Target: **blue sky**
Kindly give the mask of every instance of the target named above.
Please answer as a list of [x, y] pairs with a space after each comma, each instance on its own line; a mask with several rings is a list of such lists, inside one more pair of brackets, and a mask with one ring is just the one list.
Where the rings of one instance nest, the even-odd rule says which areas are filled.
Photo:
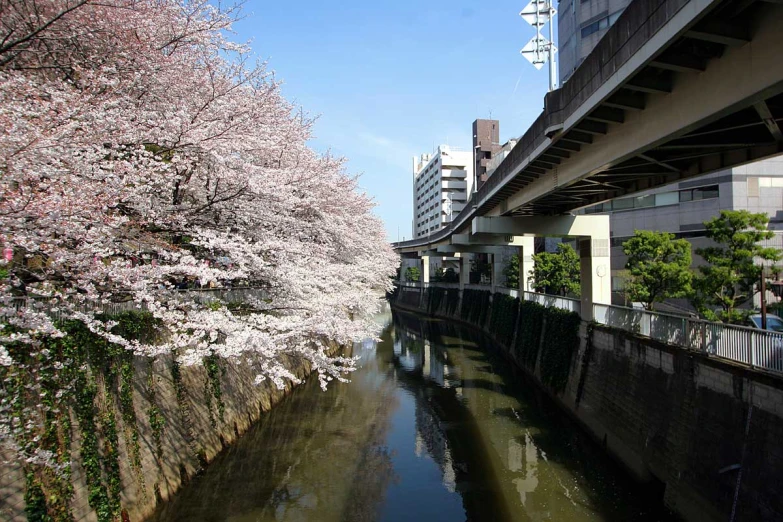
[[526, 1], [407, 0], [372, 2], [350, 0], [270, 2], [249, 0], [245, 7], [245, 18], [235, 26], [238, 41], [250, 40], [255, 55], [269, 61], [269, 67], [283, 83], [284, 96], [312, 115], [319, 115], [312, 147], [347, 157], [349, 172], [361, 175], [361, 186], [377, 201], [376, 213], [383, 219], [390, 241], [411, 237], [412, 156], [430, 151], [440, 143], [469, 149], [471, 145], [471, 126], [473, 119], [492, 117], [500, 120], [501, 141], [522, 134], [541, 111], [548, 84], [547, 68], [537, 71], [517, 52], [535, 33], [518, 15]]

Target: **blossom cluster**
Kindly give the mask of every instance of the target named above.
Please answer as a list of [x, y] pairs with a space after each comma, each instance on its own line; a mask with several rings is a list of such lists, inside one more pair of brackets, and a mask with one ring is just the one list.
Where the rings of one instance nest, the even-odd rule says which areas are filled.
[[[0, 281], [4, 322], [0, 343], [0, 366], [13, 366], [8, 343], [40, 343], [42, 338], [61, 335], [56, 319], [79, 319], [93, 332], [140, 355], [176, 354], [182, 364], [196, 364], [210, 354], [240, 361], [253, 360], [260, 381], [268, 379], [280, 386], [295, 378], [282, 361], [289, 355], [307, 359], [324, 384], [350, 371], [354, 362], [327, 352], [326, 341], [348, 342], [375, 333], [371, 319], [397, 265], [370, 199], [346, 171], [344, 160], [310, 149], [313, 120], [284, 99], [273, 73], [250, 56], [248, 47], [227, 39], [239, 11], [202, 0], [0, 0], [0, 238], [6, 257]], [[120, 301], [151, 312], [167, 332], [165, 339], [147, 343], [116, 336], [102, 309]], [[202, 289], [242, 286], [259, 290], [241, 304], [204, 300]]]

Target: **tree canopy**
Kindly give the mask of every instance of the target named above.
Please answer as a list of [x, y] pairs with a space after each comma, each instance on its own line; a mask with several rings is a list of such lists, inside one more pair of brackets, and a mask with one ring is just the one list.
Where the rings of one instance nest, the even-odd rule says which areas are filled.
[[543, 252], [533, 255], [534, 267], [529, 277], [532, 287], [538, 292], [561, 295], [580, 294], [580, 261], [577, 252], [568, 243], [559, 243], [555, 253]]
[[505, 286], [509, 288], [515, 289], [519, 288], [519, 254], [515, 254], [511, 256], [508, 264], [504, 268], [503, 273], [506, 281]]
[[632, 301], [641, 302], [647, 310], [652, 310], [655, 303], [668, 298], [686, 297], [691, 294], [692, 275], [690, 268], [692, 259], [690, 243], [684, 239], [677, 240], [672, 233], [636, 230], [632, 238], [623, 243], [623, 251], [628, 258], [625, 266], [629, 276], [625, 289], [628, 296]]
[[705, 223], [708, 238], [715, 242], [714, 246], [697, 249], [697, 253], [704, 258], [706, 264], [699, 267], [699, 275], [694, 280], [694, 305], [706, 319], [737, 323], [743, 321], [749, 312], [737, 309], [751, 299], [756, 291], [756, 285], [760, 280], [762, 268], [755, 260], [776, 261], [780, 259], [780, 253], [777, 249], [760, 245], [761, 241], [772, 238], [774, 233], [767, 229], [769, 218], [765, 213], [752, 213], [746, 210], [722, 211], [719, 215]]
[[[4, 317], [13, 317], [0, 329], [0, 366], [18, 365], [5, 346], [27, 342], [30, 353], [38, 353], [47, 338], [67, 335], [52, 319], [53, 308], [60, 318], [81, 320], [92, 332], [139, 355], [175, 354], [180, 364], [201, 364], [205, 357], [217, 356], [246, 362], [252, 354], [259, 382], [266, 379], [281, 387], [297, 379], [283, 362], [290, 356], [307, 360], [325, 385], [353, 368], [353, 359], [333, 356], [324, 341], [350, 342], [378, 331], [371, 318], [378, 307], [377, 293], [391, 288], [390, 276], [399, 264], [373, 211], [374, 201], [359, 189], [357, 178], [347, 172], [344, 159], [309, 149], [313, 119], [284, 99], [274, 73], [251, 56], [248, 46], [228, 40], [239, 9], [204, 0], [21, 0], [0, 5], [0, 230], [8, 260], [1, 280]], [[92, 309], [119, 299], [149, 311], [171, 334], [155, 345], [112, 334], [113, 324]], [[255, 286], [263, 297], [249, 298], [241, 313], [175, 289], [184, 286]], [[28, 299], [19, 312], [10, 295]], [[12, 433], [2, 418], [0, 433]]]

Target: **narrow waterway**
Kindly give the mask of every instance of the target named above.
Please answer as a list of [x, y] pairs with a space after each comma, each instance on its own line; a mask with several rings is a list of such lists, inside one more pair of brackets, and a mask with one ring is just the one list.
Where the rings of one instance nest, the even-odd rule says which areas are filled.
[[333, 384], [324, 393], [313, 378], [261, 419], [247, 434], [221, 455], [154, 515], [153, 521], [208, 521], [256, 522], [307, 521], [328, 522], [349, 521], [599, 521], [670, 520], [659, 501], [651, 500], [649, 488], [639, 488], [603, 454], [602, 450], [532, 386], [476, 332], [447, 322], [397, 312], [379, 317], [385, 325], [380, 343], [368, 342], [353, 347], [361, 366], [349, 384]]

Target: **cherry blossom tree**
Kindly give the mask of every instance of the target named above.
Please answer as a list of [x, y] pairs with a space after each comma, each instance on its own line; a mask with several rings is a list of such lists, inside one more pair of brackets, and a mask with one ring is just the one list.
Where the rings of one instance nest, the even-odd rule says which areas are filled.
[[[77, 319], [95, 333], [139, 355], [173, 354], [183, 364], [198, 364], [209, 355], [254, 364], [259, 382], [268, 379], [279, 386], [297, 380], [282, 360], [291, 355], [308, 360], [324, 385], [352, 370], [354, 361], [328, 352], [327, 340], [344, 343], [376, 333], [372, 317], [398, 263], [387, 242], [380, 221], [372, 214], [373, 202], [346, 171], [345, 160], [309, 149], [313, 121], [283, 98], [278, 83], [266, 64], [253, 61], [248, 47], [227, 39], [239, 8], [217, 6], [204, 0], [0, 0], [0, 229], [6, 261], [2, 280], [4, 326], [0, 338], [0, 366], [17, 365], [11, 346], [25, 345], [28, 352], [40, 351], [46, 339], [66, 336], [57, 319]], [[168, 334], [153, 344], [117, 335], [110, 317], [100, 311], [119, 301], [150, 312]], [[177, 290], [184, 285], [203, 287], [251, 287], [240, 308], [221, 300], [206, 301], [202, 292]], [[8, 440], [13, 428], [0, 428]]]

